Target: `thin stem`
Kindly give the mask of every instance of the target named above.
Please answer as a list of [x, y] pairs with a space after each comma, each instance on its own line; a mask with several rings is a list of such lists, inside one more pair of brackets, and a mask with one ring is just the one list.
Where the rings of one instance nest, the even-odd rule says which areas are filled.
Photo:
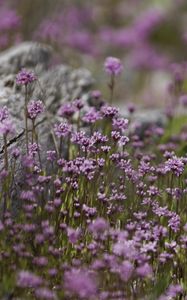
[[113, 73], [111, 76], [110, 84], [109, 82], [110, 94], [110, 104], [114, 103], [113, 102], [114, 93], [115, 81], [115, 77]]
[[6, 134], [3, 135], [4, 145], [4, 164], [5, 170], [8, 170], [8, 155], [7, 142], [7, 138]]
[[[57, 142], [55, 136], [52, 125], [50, 119], [51, 121], [51, 117], [47, 109], [46, 110], [46, 116], [48, 124], [50, 128], [50, 132], [53, 140], [56, 152], [58, 156], [59, 158], [60, 156], [60, 155]], [[40, 81], [38, 80], [37, 80], [39, 87], [43, 95], [43, 98], [47, 97], [46, 96], [46, 94], [44, 90], [41, 85]], [[44, 98], [43, 100], [43, 101], [45, 105]]]
[[[8, 171], [8, 157], [7, 142], [7, 138], [6, 134], [3, 135], [4, 145], [4, 166], [6, 171]], [[3, 209], [3, 219], [7, 208], [7, 192], [8, 194], [7, 185], [7, 177], [5, 178], [4, 189], [4, 194], [3, 192], [4, 196]]]
[[38, 150], [38, 155], [40, 166], [41, 170], [42, 168], [42, 163], [40, 151], [39, 143], [38, 139], [38, 135], [36, 131], [35, 126], [34, 127], [34, 134], [37, 146]]
[[32, 120], [32, 145], [34, 143], [35, 131], [35, 120]]
[[25, 132], [26, 146], [27, 155], [29, 153], [28, 142], [29, 144], [28, 133], [28, 123], [27, 114], [28, 114], [27, 110], [28, 96], [28, 92], [27, 85], [25, 85], [25, 105], [24, 109], [25, 121]]

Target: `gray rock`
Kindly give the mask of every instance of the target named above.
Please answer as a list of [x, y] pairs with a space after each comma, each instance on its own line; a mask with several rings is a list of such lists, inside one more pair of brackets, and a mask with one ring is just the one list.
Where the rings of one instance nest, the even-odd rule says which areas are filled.
[[[37, 86], [33, 92], [33, 97], [41, 99], [39, 98], [45, 97], [45, 102], [47, 106], [50, 110], [50, 112], [55, 112], [60, 105], [61, 104], [66, 101], [70, 101], [80, 97], [87, 101], [89, 96], [89, 91], [94, 82], [90, 72], [85, 69], [74, 69], [68, 66], [63, 65], [59, 65], [50, 69], [46, 72], [41, 75], [39, 81], [40, 84]], [[79, 83], [82, 82], [82, 85]]]
[[49, 46], [37, 43], [29, 42], [25, 42], [2, 52], [1, 51], [0, 58], [0, 75], [4, 75], [13, 74], [17, 73], [22, 67], [27, 68], [35, 68], [37, 72], [38, 73], [39, 73], [45, 70], [49, 65], [50, 59], [52, 54], [52, 50]]
[[[80, 97], [86, 101], [89, 96], [89, 91], [93, 83], [93, 79], [90, 72], [85, 69], [74, 69], [65, 65], [60, 65], [50, 68], [49, 69], [50, 59], [52, 56], [52, 52], [51, 48], [45, 45], [31, 42], [26, 42], [1, 53], [0, 56], [0, 106], [6, 105], [9, 109], [10, 113], [13, 118], [19, 133], [19, 131], [24, 127], [22, 122], [23, 118], [24, 94], [25, 91], [23, 87], [16, 85], [16, 75], [22, 67], [29, 69], [34, 70], [37, 75], [38, 80], [37, 83], [32, 86], [30, 93], [30, 99], [39, 99], [43, 100], [49, 113], [50, 113], [52, 120], [57, 110], [64, 101], [68, 101]], [[2, 146], [0, 142], [0, 148]]]
[[[16, 135], [9, 140], [9, 153], [13, 147], [18, 146], [25, 153], [24, 122], [23, 124], [24, 116], [23, 110], [24, 104], [24, 87], [16, 86], [16, 75], [22, 67], [33, 70], [37, 74], [38, 81], [32, 85], [30, 92], [30, 99], [41, 99], [45, 104], [48, 116], [46, 121], [46, 114], [39, 120], [42, 124], [38, 127], [38, 131], [41, 150], [41, 156], [42, 163], [45, 159], [46, 150], [51, 150], [55, 148], [52, 136], [51, 129], [56, 119], [55, 115], [57, 110], [64, 101], [69, 101], [78, 97], [80, 97], [86, 101], [89, 96], [89, 91], [93, 83], [93, 79], [89, 71], [85, 69], [74, 69], [65, 65], [60, 65], [49, 68], [50, 63], [50, 59], [52, 56], [52, 49], [45, 45], [29, 42], [27, 42], [3, 52], [0, 55], [0, 106], [6, 105], [8, 107], [16, 128]], [[23, 176], [21, 169], [21, 160], [17, 160], [16, 174], [12, 191], [12, 198], [16, 199], [21, 189]], [[0, 168], [3, 169], [3, 142], [0, 138], [0, 159], [1, 163]]]

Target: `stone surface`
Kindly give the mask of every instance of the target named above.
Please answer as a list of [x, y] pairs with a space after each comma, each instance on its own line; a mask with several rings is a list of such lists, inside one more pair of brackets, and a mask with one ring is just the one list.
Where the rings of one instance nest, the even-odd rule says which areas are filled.
[[[23, 133], [24, 129], [23, 119], [24, 119], [23, 111], [24, 101], [24, 87], [20, 87], [16, 85], [16, 75], [22, 67], [30, 69], [36, 73], [38, 80], [32, 87], [30, 93], [30, 99], [41, 99], [45, 104], [46, 108], [49, 113], [47, 122], [45, 114], [44, 113], [45, 123], [40, 119], [42, 123], [38, 128], [40, 137], [41, 155], [47, 153], [45, 151], [54, 149], [54, 145], [51, 132], [51, 128], [56, 118], [55, 114], [57, 110], [64, 101], [68, 101], [80, 97], [86, 101], [89, 95], [89, 91], [93, 83], [93, 79], [89, 71], [85, 69], [74, 69], [65, 65], [61, 65], [50, 67], [50, 60], [52, 56], [52, 50], [49, 46], [28, 42], [15, 47], [1, 53], [0, 56], [0, 106], [6, 105], [8, 107], [16, 128], [16, 135], [10, 139], [9, 152], [14, 146], [19, 146], [24, 154], [25, 148], [25, 142]], [[21, 169], [21, 161], [17, 160], [16, 174], [12, 191], [12, 198], [16, 199], [21, 188], [23, 175]], [[3, 167], [2, 163], [3, 159], [3, 143], [1, 138], [0, 141], [0, 169], [4, 168]], [[43, 162], [44, 156], [41, 157]]]
[[[38, 77], [38, 81], [31, 90], [31, 99], [40, 99], [44, 101], [47, 109], [50, 113], [51, 122], [57, 110], [64, 101], [69, 101], [78, 97], [82, 98], [86, 101], [89, 95], [89, 90], [93, 83], [93, 79], [89, 71], [85, 69], [74, 69], [65, 65], [60, 65], [49, 68], [50, 60], [53, 51], [47, 46], [36, 43], [27, 42], [15, 47], [0, 54], [0, 106], [7, 105], [16, 125], [18, 135], [23, 129], [23, 117], [24, 95], [24, 89], [16, 85], [16, 75], [19, 71], [21, 67], [34, 70]], [[0, 141], [0, 149], [2, 148], [2, 144]]]
[[22, 67], [35, 69], [38, 73], [44, 71], [49, 65], [50, 60], [52, 53], [52, 49], [48, 46], [42, 44], [30, 42], [25, 42], [2, 52], [0, 54], [0, 75], [5, 75], [14, 74], [18, 72]]

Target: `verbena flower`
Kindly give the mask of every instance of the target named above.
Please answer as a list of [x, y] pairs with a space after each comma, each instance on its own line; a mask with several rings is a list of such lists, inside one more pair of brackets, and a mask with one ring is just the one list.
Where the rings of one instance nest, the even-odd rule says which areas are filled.
[[31, 144], [30, 142], [29, 147], [29, 154], [31, 157], [37, 154], [39, 149], [38, 144], [36, 143]]
[[128, 128], [128, 123], [129, 123], [128, 119], [122, 118], [116, 118], [115, 120], [114, 118], [112, 124], [114, 129], [117, 130], [124, 130]]
[[16, 79], [16, 83], [19, 85], [25, 85], [25, 86], [37, 80], [37, 78], [35, 74], [31, 71], [25, 70], [27, 69], [23, 69], [17, 74]]
[[21, 288], [34, 288], [40, 286], [43, 282], [43, 280], [38, 276], [31, 272], [24, 270], [23, 270], [19, 272], [17, 278], [17, 285]]
[[170, 171], [174, 173], [175, 175], [179, 177], [183, 172], [184, 170], [184, 164], [182, 158], [178, 158], [177, 156], [173, 156], [173, 157], [168, 159], [165, 163], [165, 172], [170, 172]]
[[8, 119], [9, 115], [9, 112], [7, 107], [6, 106], [2, 106], [4, 107], [0, 108], [0, 120], [1, 124], [4, 120]]
[[60, 137], [64, 137], [68, 136], [71, 132], [71, 124], [70, 126], [67, 122], [63, 121], [65, 122], [61, 122], [60, 124], [55, 124], [54, 129], [55, 134], [60, 138]]
[[91, 109], [86, 113], [85, 114], [82, 118], [82, 119], [85, 123], [92, 124], [101, 119], [102, 118], [100, 113], [99, 112], [94, 109], [96, 108], [93, 108]]
[[142, 277], [151, 277], [152, 275], [152, 267], [147, 263], [145, 263], [145, 264], [141, 266], [136, 269], [137, 274]]
[[67, 234], [69, 241], [73, 244], [75, 244], [78, 240], [80, 238], [81, 230], [79, 228], [75, 229], [68, 227], [67, 230]]
[[134, 268], [133, 264], [129, 261], [123, 261], [121, 265], [120, 263], [119, 270], [119, 274], [121, 279], [125, 282], [127, 282], [131, 277], [133, 273]]
[[42, 101], [40, 100], [33, 100], [29, 102], [27, 107], [28, 113], [29, 118], [33, 120], [37, 118], [36, 117], [42, 113], [43, 111], [44, 113], [44, 105]]
[[71, 295], [76, 295], [80, 297], [82, 299], [90, 299], [95, 296], [96, 296], [97, 290], [97, 286], [96, 281], [93, 276], [91, 276], [87, 270], [77, 269], [71, 269], [70, 271], [66, 271], [64, 275], [64, 287], [67, 293]]
[[8, 119], [6, 119], [2, 122], [0, 122], [0, 134], [3, 135], [7, 135], [15, 133], [15, 128], [12, 121]]
[[105, 105], [101, 107], [101, 112], [105, 117], [109, 117], [112, 118], [117, 116], [119, 111], [120, 110], [115, 107], [107, 105]]
[[180, 96], [179, 101], [179, 103], [185, 107], [187, 106], [187, 96], [185, 93], [184, 95]]
[[113, 57], [107, 57], [105, 61], [104, 66], [106, 72], [111, 75], [118, 75], [122, 72], [123, 68], [122, 64], [120, 60], [120, 59]]
[[78, 108], [76, 107], [75, 102], [71, 103], [73, 102], [68, 103], [70, 102], [66, 103], [65, 103], [59, 108], [58, 113], [58, 115], [64, 118], [71, 118], [74, 114]]
[[91, 224], [90, 223], [89, 230], [92, 232], [96, 234], [101, 233], [102, 233], [108, 229], [109, 227], [109, 225], [107, 221], [103, 218], [99, 218], [95, 219]]
[[55, 292], [51, 290], [50, 289], [45, 287], [40, 287], [42, 288], [37, 288], [35, 291], [35, 295], [37, 299], [49, 300], [53, 300], [57, 299]]

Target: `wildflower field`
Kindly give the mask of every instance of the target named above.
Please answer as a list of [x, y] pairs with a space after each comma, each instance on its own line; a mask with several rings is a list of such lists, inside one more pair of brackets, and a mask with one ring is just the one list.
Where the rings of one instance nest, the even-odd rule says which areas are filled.
[[[164, 4], [159, 1], [154, 1], [149, 4], [145, 1], [139, 12], [140, 1], [134, 0], [126, 7], [127, 1], [106, 1], [106, 5], [93, 1], [95, 9], [93, 17], [85, 0], [78, 4], [54, 1], [55, 10], [50, 16], [51, 3], [47, 1], [45, 9], [43, 1], [32, 1], [37, 15], [33, 22], [26, 20], [26, 14], [30, 1], [4, 1], [0, 0], [0, 46], [2, 50], [28, 39], [43, 41], [55, 49], [56, 56], [51, 64], [58, 65], [61, 59], [74, 67], [82, 64], [96, 75], [95, 86], [89, 90], [88, 97], [75, 97], [68, 101], [63, 98], [54, 113], [56, 118], [51, 119], [51, 109], [47, 106], [46, 91], [48, 86], [42, 86], [36, 68], [26, 68], [23, 64], [13, 78], [14, 88], [23, 94], [23, 106], [19, 113], [19, 117], [22, 130], [20, 133], [8, 106], [0, 102], [0, 291], [0, 300], [79, 300], [187, 300], [187, 119], [186, 112], [187, 102], [185, 14], [187, 10], [185, 1], [178, 1], [161, 9]], [[156, 107], [160, 106], [164, 122], [141, 122], [136, 120], [136, 113], [142, 109], [142, 98], [154, 74], [166, 74], [165, 94], [159, 98], [158, 93], [150, 94]], [[181, 34], [180, 41], [170, 53], [169, 40], [175, 44], [175, 38], [162, 28], [162, 22], [166, 22], [175, 10], [177, 23], [171, 18], [170, 22]], [[42, 130], [46, 126], [52, 142], [46, 145], [45, 150], [41, 144]], [[35, 87], [39, 89], [41, 97], [37, 99], [32, 95]], [[157, 53], [156, 41], [160, 43], [162, 51]], [[118, 20], [112, 20], [113, 13], [121, 16]], [[128, 22], [124, 22], [124, 16], [128, 17]], [[156, 37], [151, 40], [152, 31]], [[160, 76], [157, 83], [160, 90]], [[127, 109], [125, 114], [122, 105]], [[99, 44], [99, 36], [103, 43]], [[143, 101], [145, 112], [147, 107]]]

